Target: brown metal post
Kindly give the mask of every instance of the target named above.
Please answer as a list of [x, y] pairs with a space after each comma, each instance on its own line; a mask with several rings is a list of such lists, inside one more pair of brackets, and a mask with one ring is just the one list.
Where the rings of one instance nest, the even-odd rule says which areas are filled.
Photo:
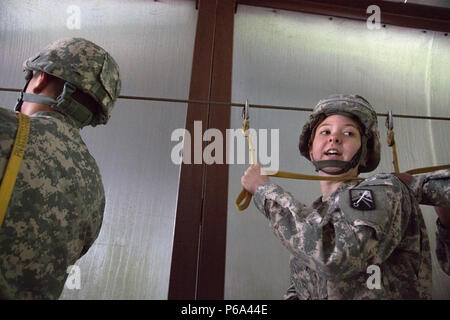
[[237, 0], [237, 4], [265, 7], [276, 9], [303, 12], [322, 15], [346, 18], [366, 21], [371, 14], [366, 12], [367, 8], [372, 5], [376, 5], [380, 8], [381, 14], [381, 24], [395, 25], [399, 26], [445, 32], [450, 32], [450, 8], [433, 6], [415, 3], [393, 2], [378, 0], [360, 0], [356, 1], [352, 0]]
[[[202, 231], [201, 236], [199, 268], [197, 294], [197, 299], [224, 299], [225, 266], [227, 219], [228, 191], [228, 165], [226, 161], [227, 156], [225, 151], [226, 129], [230, 127], [231, 106], [217, 105], [210, 105], [209, 128], [219, 129], [223, 138], [223, 164], [206, 165], [205, 190], [205, 195], [203, 207]], [[219, 0], [217, 7], [212, 80], [211, 87], [211, 101], [231, 101], [232, 77], [233, 39], [234, 15], [235, 5], [233, 0]]]
[[[168, 299], [223, 299], [225, 263], [227, 198], [228, 186], [228, 170], [225, 151], [223, 164], [182, 164], [181, 168], [170, 279]], [[231, 81], [234, 5], [235, 0], [198, 0], [198, 15], [189, 100], [231, 101]], [[187, 111], [186, 128], [194, 141], [194, 121], [201, 121], [203, 132], [209, 128], [219, 129], [225, 139], [230, 120], [231, 106], [198, 104], [190, 103]], [[192, 149], [191, 156], [193, 162], [194, 154]]]
[[[198, 263], [199, 237], [202, 210], [204, 164], [194, 164], [194, 153], [191, 149], [191, 164], [182, 164], [181, 166], [173, 246], [168, 299], [196, 299], [196, 294]], [[213, 50], [216, 8], [216, 1], [206, 0], [198, 2], [198, 16], [191, 75], [189, 100], [209, 100], [212, 69]], [[185, 129], [190, 132], [194, 141], [194, 121], [201, 121], [203, 131], [207, 124], [209, 105], [190, 103], [188, 105]]]

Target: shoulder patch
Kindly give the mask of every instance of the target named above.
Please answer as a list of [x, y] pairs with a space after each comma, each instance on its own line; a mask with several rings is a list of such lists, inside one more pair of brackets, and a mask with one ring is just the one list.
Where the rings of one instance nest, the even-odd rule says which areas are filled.
[[351, 189], [349, 190], [350, 194], [350, 204], [352, 208], [359, 210], [374, 210], [375, 208], [375, 202], [372, 190], [368, 189]]
[[374, 229], [377, 235], [377, 239], [382, 239], [384, 235], [385, 229], [388, 224], [392, 214], [391, 210], [392, 204], [388, 194], [391, 187], [386, 185], [364, 186], [360, 185], [353, 189], [350, 189], [340, 193], [339, 199], [337, 205], [341, 212], [343, 213], [346, 220], [355, 226], [360, 225], [365, 225]]

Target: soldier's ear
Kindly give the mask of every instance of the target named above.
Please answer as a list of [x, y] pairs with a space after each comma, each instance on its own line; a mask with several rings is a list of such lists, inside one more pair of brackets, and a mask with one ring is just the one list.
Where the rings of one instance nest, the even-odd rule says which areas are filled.
[[48, 85], [49, 83], [49, 76], [47, 73], [43, 72], [38, 72], [40, 73], [36, 74], [30, 82], [31, 85], [32, 83], [31, 91], [32, 89], [32, 93], [37, 94], [41, 93]]
[[314, 138], [315, 137], [311, 136], [308, 146], [309, 146], [309, 150], [310, 158], [312, 158], [313, 144]]

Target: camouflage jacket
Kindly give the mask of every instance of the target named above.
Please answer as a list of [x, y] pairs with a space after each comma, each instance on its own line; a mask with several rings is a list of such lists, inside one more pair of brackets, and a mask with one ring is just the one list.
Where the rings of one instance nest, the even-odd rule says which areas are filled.
[[[90, 247], [98, 235], [102, 221], [105, 203], [104, 191], [98, 167], [80, 136], [80, 131], [72, 122], [68, 122], [64, 116], [55, 112], [37, 112], [31, 118], [30, 136], [0, 233], [0, 299], [57, 299], [62, 291], [67, 275], [67, 268], [75, 263]], [[0, 108], [0, 178], [2, 178], [7, 164], [17, 130], [18, 117], [15, 112]]]
[[[298, 202], [278, 185], [268, 182], [259, 186], [254, 195], [254, 201], [259, 210], [269, 219], [271, 229], [291, 253], [290, 267], [291, 271], [291, 285], [285, 297], [287, 299], [431, 299], [431, 259], [430, 248], [426, 229], [419, 205], [412, 191], [395, 176], [388, 174], [377, 174], [360, 183], [354, 182], [345, 182], [324, 201], [321, 196], [309, 207]], [[378, 268], [378, 274], [372, 269]]]
[[[413, 191], [420, 204], [438, 206], [450, 208], [450, 169], [424, 174], [415, 176], [409, 186]], [[443, 227], [440, 223], [438, 218], [437, 222], [436, 243], [436, 257], [442, 269], [446, 274], [450, 275], [450, 230]]]

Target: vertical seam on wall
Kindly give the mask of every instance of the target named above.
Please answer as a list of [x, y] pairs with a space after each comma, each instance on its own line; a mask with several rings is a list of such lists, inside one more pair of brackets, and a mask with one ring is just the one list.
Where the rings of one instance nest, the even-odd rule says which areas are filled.
[[[201, 209], [199, 223], [199, 232], [198, 236], [197, 257], [196, 274], [195, 289], [195, 300], [199, 299], [198, 298], [198, 285], [200, 270], [200, 263], [202, 248], [203, 222], [204, 212], [205, 206], [206, 184], [207, 166], [203, 159], [203, 150], [204, 152], [203, 143], [203, 132], [202, 134], [202, 174]], [[214, 13], [214, 23], [212, 43], [211, 51], [210, 72], [209, 77], [208, 98], [209, 102], [211, 100], [212, 89], [212, 85], [214, 72], [214, 56], [216, 33], [217, 18], [218, 0], [216, 0], [215, 8]], [[211, 105], [212, 104], [208, 103], [207, 107], [206, 126], [205, 131], [210, 128], [210, 113]]]
[[[433, 51], [433, 45], [434, 39], [436, 32], [433, 32], [431, 37], [428, 43], [427, 58], [425, 68], [425, 80], [424, 87], [426, 111], [428, 116], [431, 116], [431, 93], [432, 95], [431, 86], [432, 59]], [[433, 133], [432, 126], [432, 121], [428, 119], [428, 125], [430, 141], [430, 145], [433, 166], [437, 164], [437, 159]]]

